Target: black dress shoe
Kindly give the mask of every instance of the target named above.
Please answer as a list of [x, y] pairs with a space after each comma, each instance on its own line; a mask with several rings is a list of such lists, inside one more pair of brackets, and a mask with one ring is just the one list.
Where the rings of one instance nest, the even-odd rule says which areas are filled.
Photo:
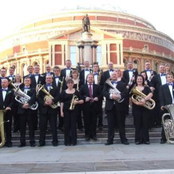
[[149, 145], [151, 143], [148, 141], [146, 141], [143, 143]]
[[55, 147], [59, 145], [57, 144], [59, 143], [55, 142], [51, 144]]
[[35, 147], [36, 146], [35, 143], [31, 143], [30, 145], [31, 147]]
[[105, 143], [105, 145], [112, 145], [114, 143], [112, 142], [109, 142]]
[[160, 144], [165, 144], [166, 142], [166, 140], [162, 139], [161, 138]]
[[123, 141], [122, 144], [127, 145], [129, 145], [129, 142], [127, 141]]
[[97, 141], [97, 137], [95, 135], [92, 139], [95, 141]]
[[86, 137], [85, 139], [86, 141], [90, 141], [90, 137]]
[[17, 147], [22, 148], [20, 147], [25, 147], [27, 145], [25, 144], [21, 144]]
[[39, 143], [38, 147], [42, 147], [45, 146], [45, 143]]
[[12, 147], [12, 142], [6, 142], [5, 145], [7, 147]]
[[139, 145], [143, 143], [138, 141], [134, 143], [137, 145]]

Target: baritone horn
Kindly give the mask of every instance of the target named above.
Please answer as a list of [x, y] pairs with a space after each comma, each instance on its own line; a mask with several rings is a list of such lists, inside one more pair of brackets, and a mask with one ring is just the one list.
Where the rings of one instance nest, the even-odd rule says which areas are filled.
[[[143, 99], [145, 99], [146, 95], [139, 90], [135, 87], [134, 86], [130, 93], [132, 94], [132, 98], [131, 96], [132, 102], [136, 104], [136, 102], [139, 102]], [[154, 108], [156, 104], [154, 100], [152, 99], [148, 99], [150, 100], [146, 100], [145, 103], [144, 107], [150, 110], [154, 109]]]
[[166, 134], [166, 139], [168, 143], [174, 144], [174, 104], [172, 104], [164, 106], [164, 110], [165, 109], [169, 112], [164, 114], [163, 113], [162, 119], [162, 123], [164, 128], [165, 136]]

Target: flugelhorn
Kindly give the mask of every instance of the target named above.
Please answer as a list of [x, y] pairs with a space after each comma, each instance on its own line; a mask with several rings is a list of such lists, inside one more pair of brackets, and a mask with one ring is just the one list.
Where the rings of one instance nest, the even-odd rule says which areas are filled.
[[78, 99], [78, 98], [74, 93], [71, 101], [69, 110], [74, 110], [75, 106], [74, 101], [77, 101]]

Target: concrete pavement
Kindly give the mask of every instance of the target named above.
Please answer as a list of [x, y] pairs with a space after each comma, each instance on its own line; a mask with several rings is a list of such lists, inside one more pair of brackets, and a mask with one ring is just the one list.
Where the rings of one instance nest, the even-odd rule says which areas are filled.
[[32, 148], [27, 146], [22, 148], [15, 147], [9, 148], [4, 147], [0, 149], [0, 174], [13, 173], [49, 173], [76, 172], [74, 173], [81, 172], [83, 174], [86, 172], [90, 174], [89, 172], [102, 172], [112, 171], [116, 172], [127, 171], [133, 171], [137, 172], [143, 170], [150, 171], [154, 170], [155, 171], [160, 170], [157, 172], [174, 172], [174, 170], [169, 171], [168, 169], [174, 169], [174, 146], [169, 144], [160, 145], [162, 144], [153, 143], [149, 145], [138, 145], [132, 144], [128, 145], [116, 144], [108, 146], [101, 144], [80, 145], [67, 147], [63, 145], [56, 147], [49, 146], [41, 147], [36, 147]]

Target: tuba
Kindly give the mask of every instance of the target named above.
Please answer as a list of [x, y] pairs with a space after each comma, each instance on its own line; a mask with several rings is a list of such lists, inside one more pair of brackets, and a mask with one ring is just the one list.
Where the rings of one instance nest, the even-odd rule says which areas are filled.
[[74, 94], [73, 93], [73, 97], [72, 97], [69, 110], [74, 110], [75, 106], [74, 101], [77, 101], [78, 99], [78, 97]]
[[[38, 95], [40, 91], [41, 91], [46, 94], [44, 98], [45, 101], [50, 100], [50, 99], [53, 100], [55, 98], [44, 88], [44, 85], [39, 85], [37, 88], [39, 88], [37, 92]], [[56, 104], [53, 103], [50, 106], [52, 109], [56, 109], [58, 107], [58, 103]], [[40, 87], [40, 88], [39, 87]]]
[[167, 105], [163, 107], [169, 112], [164, 114], [163, 114], [162, 118], [162, 122], [164, 129], [164, 130], [166, 137], [168, 143], [174, 144], [174, 104], [169, 104], [171, 105]]
[[2, 110], [0, 110], [0, 136], [1, 142], [0, 143], [0, 147], [3, 147], [5, 143], [5, 139], [4, 126], [4, 111]]
[[[135, 87], [134, 86], [130, 93], [131, 95], [132, 93], [132, 97], [131, 98], [133, 103], [139, 102], [143, 99], [145, 99], [146, 95], [140, 91]], [[152, 110], [155, 106], [156, 104], [154, 100], [152, 99], [150, 99], [146, 101], [144, 107], [150, 110]]]
[[121, 92], [116, 88], [114, 86], [111, 82], [111, 81], [110, 77], [109, 79], [107, 79], [105, 83], [108, 84], [111, 88], [109, 91], [110, 94], [115, 94], [119, 96], [120, 97], [116, 100], [118, 103], [122, 103], [124, 100], [125, 99], [121, 99]]

